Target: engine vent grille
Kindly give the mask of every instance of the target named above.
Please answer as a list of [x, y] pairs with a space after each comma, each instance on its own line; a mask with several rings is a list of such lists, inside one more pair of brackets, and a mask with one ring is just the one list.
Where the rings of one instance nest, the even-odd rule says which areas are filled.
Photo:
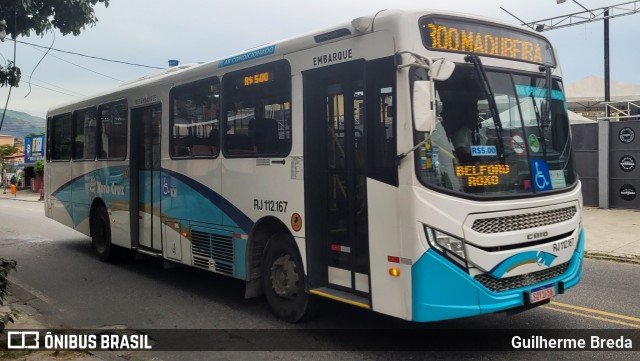
[[191, 239], [192, 245], [193, 265], [197, 267], [213, 270], [217, 272], [229, 275], [233, 275], [234, 255], [233, 239], [231, 234], [225, 235], [204, 231], [201, 229], [191, 229]]
[[570, 207], [524, 214], [490, 218], [479, 219], [475, 220], [472, 226], [472, 230], [481, 233], [487, 234], [508, 232], [534, 228], [560, 223], [571, 219], [576, 215], [577, 209], [574, 205]]
[[518, 288], [528, 286], [554, 278], [566, 272], [569, 266], [569, 262], [565, 262], [565, 263], [539, 271], [512, 277], [504, 278], [496, 278], [488, 274], [481, 274], [473, 277], [479, 282], [487, 288], [494, 292], [500, 292]]

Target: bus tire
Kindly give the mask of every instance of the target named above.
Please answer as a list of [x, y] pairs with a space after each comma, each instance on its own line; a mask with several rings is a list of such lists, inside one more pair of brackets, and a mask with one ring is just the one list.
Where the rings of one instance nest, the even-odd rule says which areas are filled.
[[277, 233], [271, 237], [264, 256], [262, 273], [265, 296], [272, 312], [279, 318], [285, 321], [293, 323], [304, 321], [310, 317], [312, 308], [310, 295], [305, 290], [305, 279], [302, 261], [291, 236], [285, 233]]
[[101, 261], [106, 262], [114, 261], [115, 255], [115, 249], [111, 242], [110, 222], [108, 214], [105, 208], [101, 206], [102, 207], [97, 208], [92, 219], [92, 232], [91, 236], [92, 240], [92, 246]]

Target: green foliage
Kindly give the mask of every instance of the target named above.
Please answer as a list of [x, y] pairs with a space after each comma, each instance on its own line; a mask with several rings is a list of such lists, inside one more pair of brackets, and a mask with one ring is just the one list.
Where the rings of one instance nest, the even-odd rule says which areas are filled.
[[27, 137], [37, 137], [35, 136], [45, 135], [45, 132], [36, 133], [32, 132], [33, 133], [29, 133], [25, 135], [25, 139]]
[[[0, 0], [0, 20], [5, 20], [7, 24], [5, 29], [8, 36], [14, 39], [20, 36], [29, 37], [33, 31], [40, 37], [50, 30], [57, 29], [64, 35], [72, 34], [77, 37], [87, 26], [94, 26], [98, 22], [93, 7], [98, 3], [103, 3], [107, 7], [110, 0]], [[20, 69], [14, 66], [13, 62], [8, 62], [6, 67], [0, 66], [0, 88], [7, 85], [17, 86], [20, 80]]]
[[[17, 263], [15, 260], [6, 260], [0, 257], [0, 306], [3, 306], [5, 304], [8, 294], [9, 282], [7, 277], [10, 271], [16, 269]], [[5, 326], [10, 322], [15, 322], [15, 320], [18, 315], [18, 311], [11, 306], [9, 312], [0, 312], [0, 330], [4, 329]]]
[[5, 159], [3, 158], [11, 156], [15, 154], [19, 151], [17, 147], [10, 145], [4, 144], [6, 145], [0, 145], [0, 165], [1, 163], [4, 168], [5, 163]]
[[8, 86], [18, 87], [20, 80], [21, 76], [21, 72], [19, 68], [15, 66], [12, 61], [8, 61], [8, 65], [5, 67], [0, 64], [0, 87]]
[[43, 176], [44, 172], [44, 161], [40, 160], [38, 160], [37, 162], [36, 160], [34, 167], [34, 171], [37, 175], [42, 176]]
[[15, 154], [19, 151], [17, 147], [10, 145], [4, 144], [6, 145], [0, 145], [0, 162], [1, 168], [0, 166], [0, 171], [5, 168], [5, 157], [8, 157]]
[[4, 144], [6, 145], [0, 145], [0, 157], [5, 158], [3, 157], [8, 157], [15, 154], [19, 151], [18, 148], [12, 145]]
[[30, 36], [32, 31], [41, 36], [48, 30], [57, 29], [64, 35], [71, 34], [77, 36], [87, 25], [94, 26], [98, 20], [95, 16], [93, 7], [98, 3], [104, 3], [107, 7], [110, 0], [24, 0], [20, 1], [10, 0], [0, 0], [0, 18], [7, 21], [6, 32], [13, 38], [20, 36]]

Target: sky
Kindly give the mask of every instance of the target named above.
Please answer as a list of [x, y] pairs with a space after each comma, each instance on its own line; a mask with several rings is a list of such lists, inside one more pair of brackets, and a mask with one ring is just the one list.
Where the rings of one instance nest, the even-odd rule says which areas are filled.
[[[323, 0], [319, 1], [287, 0], [260, 1], [256, 0], [213, 1], [197, 0], [111, 0], [107, 9], [101, 3], [94, 8], [99, 22], [93, 27], [86, 28], [79, 36], [54, 34], [50, 32], [43, 36], [19, 37], [21, 41], [62, 50], [137, 64], [165, 68], [169, 59], [178, 59], [181, 64], [203, 62], [225, 57], [263, 44], [280, 40], [347, 22], [361, 16], [371, 15], [382, 9], [436, 9], [474, 14], [501, 20], [520, 25], [519, 21], [501, 9], [502, 7], [524, 21], [530, 22], [583, 11], [581, 7], [570, 0], [558, 5], [555, 0], [449, 0], [441, 2], [418, 0]], [[15, 55], [17, 64], [22, 70], [22, 83], [12, 91], [7, 108], [43, 117], [50, 107], [114, 88], [123, 83], [159, 71], [155, 69], [104, 61], [53, 51], [44, 56], [46, 50], [19, 43]], [[603, 20], [580, 25], [544, 32], [557, 49], [566, 84], [594, 75], [604, 77], [604, 34]], [[640, 33], [640, 13], [610, 20], [610, 67], [612, 80], [640, 84], [640, 72], [635, 66], [640, 58], [640, 46], [634, 44]], [[579, 0], [580, 4], [591, 9], [628, 2], [630, 0]], [[0, 44], [0, 63], [14, 58], [14, 42], [6, 40]], [[4, 108], [9, 89], [3, 86], [0, 90], [0, 109]]]

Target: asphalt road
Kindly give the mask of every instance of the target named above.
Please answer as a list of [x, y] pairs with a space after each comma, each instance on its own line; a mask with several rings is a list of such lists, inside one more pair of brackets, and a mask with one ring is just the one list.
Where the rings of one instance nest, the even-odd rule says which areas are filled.
[[[157, 259], [139, 259], [134, 262], [107, 264], [97, 261], [88, 238], [44, 217], [43, 203], [0, 200], [0, 257], [18, 260], [19, 270], [11, 275], [16, 295], [38, 310], [48, 326], [57, 328], [197, 329], [296, 330], [303, 337], [295, 342], [324, 342], [325, 349], [343, 350], [346, 346], [338, 339], [329, 337], [318, 340], [315, 330], [340, 330], [345, 328], [394, 330], [477, 329], [481, 333], [490, 333], [497, 329], [537, 330], [554, 329], [596, 330], [601, 329], [640, 329], [640, 281], [640, 266], [605, 261], [585, 260], [583, 280], [566, 294], [557, 296], [552, 303], [515, 315], [496, 314], [427, 324], [411, 323], [331, 301], [320, 316], [306, 323], [293, 325], [282, 322], [272, 316], [263, 297], [245, 301], [243, 282], [196, 269], [183, 267], [167, 269]], [[421, 360], [428, 356], [440, 359], [475, 358], [496, 360], [553, 358], [560, 359], [637, 359], [637, 352], [482, 352], [437, 353], [388, 351], [382, 352], [350, 350], [345, 351], [209, 352], [148, 352], [135, 354], [136, 359], [192, 360], [231, 359], [293, 359], [316, 360], [334, 359], [351, 360]], [[275, 337], [277, 331], [271, 335], [276, 342], [283, 342], [283, 337]]]

